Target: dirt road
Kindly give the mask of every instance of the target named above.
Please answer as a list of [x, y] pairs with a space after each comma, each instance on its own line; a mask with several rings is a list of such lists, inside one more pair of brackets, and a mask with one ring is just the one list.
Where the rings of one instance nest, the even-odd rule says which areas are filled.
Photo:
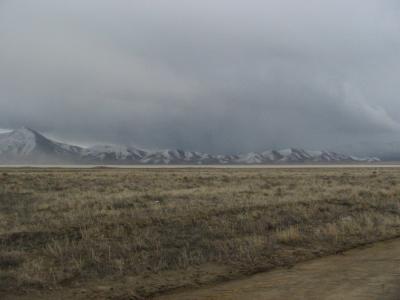
[[[229, 282], [215, 286], [166, 295], [156, 298], [158, 300], [226, 300], [230, 299], [239, 300], [247, 299], [256, 300], [341, 300], [400, 300], [400, 239], [378, 243], [364, 248], [348, 251], [342, 254], [318, 259], [299, 264], [289, 269], [282, 269], [256, 275], [244, 279]], [[80, 289], [63, 289], [48, 293], [35, 293], [17, 296], [0, 296], [1, 299], [10, 300], [44, 300], [63, 299], [67, 300], [88, 299], [116, 299], [107, 292], [111, 286], [101, 289], [95, 285], [89, 285], [83, 289], [87, 292], [82, 293]], [[128, 297], [116, 298], [119, 299], [135, 299]]]
[[290, 269], [284, 269], [256, 275], [246, 279], [234, 281], [216, 286], [159, 297], [158, 300], [180, 300], [243, 299], [261, 300], [298, 299], [327, 299], [331, 300], [348, 299], [375, 299], [379, 300], [388, 299], [392, 300], [400, 299], [400, 239], [388, 242], [384, 242], [360, 249], [352, 250], [340, 255], [323, 258], [300, 264]]
[[[282, 269], [256, 275], [244, 279], [229, 282], [215, 286], [166, 295], [156, 298], [158, 300], [226, 300], [230, 299], [237, 300], [297, 300], [301, 299], [310, 300], [400, 300], [400, 239], [379, 243], [360, 249], [351, 250], [339, 255], [322, 258], [299, 264], [289, 269]], [[0, 295], [1, 300], [51, 300], [56, 299], [65, 300], [136, 299], [131, 297], [120, 297], [116, 298], [107, 292], [112, 286], [111, 282], [107, 289], [92, 283], [79, 289], [73, 288], [62, 289], [48, 293], [44, 292], [32, 293], [25, 295]], [[81, 290], [87, 291], [82, 294]]]

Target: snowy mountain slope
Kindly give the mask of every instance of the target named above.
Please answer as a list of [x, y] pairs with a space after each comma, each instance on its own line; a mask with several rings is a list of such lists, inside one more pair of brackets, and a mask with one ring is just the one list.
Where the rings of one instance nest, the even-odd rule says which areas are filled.
[[369, 162], [380, 161], [376, 158], [361, 158], [328, 151], [309, 151], [302, 149], [293, 148], [281, 150], [270, 150], [259, 153], [253, 152], [235, 155], [214, 155], [193, 151], [186, 151], [178, 149], [154, 150], [145, 150], [130, 146], [112, 145], [99, 145], [87, 148], [62, 143], [51, 140], [34, 130], [25, 127], [9, 132], [0, 134], [0, 164], [40, 163], [43, 164], [54, 163], [67, 164], [71, 163], [78, 164], [262, 164], [285, 163], [317, 163], [352, 162]]
[[240, 156], [236, 159], [237, 163], [252, 164], [260, 164], [264, 163], [268, 161], [262, 154], [254, 152], [250, 152], [250, 153], [239, 155]]
[[97, 162], [110, 163], [114, 162], [127, 163], [138, 163], [147, 155], [147, 151], [132, 147], [117, 145], [97, 145], [92, 147], [88, 148], [82, 150], [80, 154], [81, 160], [89, 162]]
[[82, 148], [52, 141], [34, 130], [24, 127], [13, 131], [0, 134], [0, 162], [4, 163], [11, 162], [52, 162], [50, 163], [69, 161], [74, 161], [79, 154]]

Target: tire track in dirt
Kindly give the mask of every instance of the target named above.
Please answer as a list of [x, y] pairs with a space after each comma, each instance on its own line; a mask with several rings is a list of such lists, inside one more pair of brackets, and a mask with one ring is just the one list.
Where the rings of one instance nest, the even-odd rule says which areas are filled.
[[212, 287], [172, 294], [159, 297], [158, 300], [206, 300], [227, 299], [278, 300], [283, 299], [348, 300], [356, 299], [381, 300], [391, 300], [400, 299], [400, 239], [378, 243], [364, 248], [351, 250], [342, 254], [319, 259], [299, 264], [290, 269], [282, 269], [256, 275], [245, 279], [233, 281]]

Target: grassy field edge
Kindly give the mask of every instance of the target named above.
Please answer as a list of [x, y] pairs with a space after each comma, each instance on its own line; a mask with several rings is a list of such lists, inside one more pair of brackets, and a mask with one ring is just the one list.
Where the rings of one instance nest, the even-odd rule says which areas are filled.
[[0, 293], [11, 296], [16, 291], [20, 296], [37, 294], [72, 293], [70, 299], [139, 299], [239, 278], [281, 267], [289, 267], [296, 263], [341, 252], [364, 245], [400, 236], [400, 174], [394, 169], [370, 169], [222, 170], [11, 170], [0, 174]]

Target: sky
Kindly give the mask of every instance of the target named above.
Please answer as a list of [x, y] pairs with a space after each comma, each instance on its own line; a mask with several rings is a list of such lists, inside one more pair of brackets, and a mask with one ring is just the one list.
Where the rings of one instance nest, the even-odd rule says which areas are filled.
[[393, 0], [180, 0], [134, 1], [130, 0], [0, 0], [0, 128], [31, 127], [62, 140], [81, 144], [112, 143], [133, 144], [148, 148], [179, 148], [216, 153], [233, 153], [277, 148], [296, 147], [333, 149], [362, 142], [377, 143], [397, 141], [400, 135], [400, 3]]

